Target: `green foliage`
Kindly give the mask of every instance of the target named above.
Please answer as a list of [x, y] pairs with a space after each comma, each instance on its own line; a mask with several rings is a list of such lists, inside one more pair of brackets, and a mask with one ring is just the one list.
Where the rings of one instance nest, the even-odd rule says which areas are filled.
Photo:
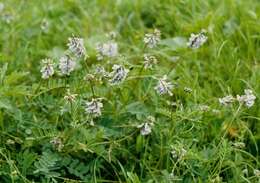
[[92, 167], [86, 165], [82, 162], [81, 162], [77, 159], [73, 159], [70, 157], [65, 157], [62, 161], [62, 165], [67, 169], [69, 173], [83, 180], [89, 180], [90, 177], [88, 173], [90, 172], [90, 168]]
[[58, 164], [59, 160], [59, 156], [56, 154], [51, 152], [45, 151], [44, 151], [42, 155], [40, 157], [38, 161], [34, 163], [34, 165], [36, 169], [33, 173], [36, 174], [41, 174], [47, 177], [55, 177], [60, 175], [54, 171], [57, 169], [59, 169], [59, 165]]
[[25, 175], [32, 170], [32, 166], [34, 162], [35, 162], [37, 157], [36, 153], [28, 152], [30, 151], [26, 150], [23, 152], [19, 153], [17, 157], [17, 161], [19, 165], [20, 168], [21, 166], [21, 172], [24, 176]]
[[[0, 2], [0, 182], [6, 183], [101, 182], [143, 183], [202, 182], [242, 182], [259, 182], [260, 106], [260, 1], [256, 0], [123, 0], [73, 0], [55, 1], [51, 0], [39, 1], [9, 0]], [[74, 53], [68, 50], [68, 38], [74, 36], [84, 39], [83, 47], [87, 50], [85, 57], [76, 58]], [[103, 60], [98, 60], [97, 43], [118, 43], [118, 55], [109, 58], [112, 48], [103, 55]], [[61, 75], [60, 58], [66, 54], [76, 63], [73, 71], [67, 75]], [[207, 41], [196, 50], [187, 46], [191, 33], [207, 35]], [[41, 78], [42, 60], [46, 58], [52, 59], [55, 72], [47, 79]], [[151, 49], [143, 39], [156, 29], [161, 31], [160, 42]], [[242, 96], [245, 89], [250, 89], [256, 98], [250, 108], [243, 101], [239, 103], [236, 95]], [[114, 65], [123, 66], [127, 74], [118, 85], [111, 83], [121, 79], [115, 72]], [[158, 86], [164, 75], [168, 76], [162, 85], [170, 83], [169, 91], [160, 96]], [[145, 54], [156, 57], [157, 61], [149, 70], [145, 66]], [[218, 99], [232, 94], [234, 101], [227, 105], [221, 105]], [[116, 37], [105, 36], [112, 31], [116, 32]], [[98, 66], [102, 66], [105, 72], [97, 73]], [[91, 111], [98, 106], [101, 110]]]

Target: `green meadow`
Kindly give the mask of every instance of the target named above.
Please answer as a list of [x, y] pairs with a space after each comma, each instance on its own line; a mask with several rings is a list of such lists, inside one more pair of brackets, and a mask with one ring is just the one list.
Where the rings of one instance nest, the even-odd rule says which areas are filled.
[[187, 183], [258, 183], [260, 179], [259, 149], [260, 141], [260, 0], [43, 0], [0, 0], [0, 183], [7, 183]]

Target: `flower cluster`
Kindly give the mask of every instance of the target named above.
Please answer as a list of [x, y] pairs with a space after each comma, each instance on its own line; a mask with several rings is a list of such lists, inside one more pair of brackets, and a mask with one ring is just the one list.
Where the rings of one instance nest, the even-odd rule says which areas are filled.
[[59, 69], [60, 69], [62, 74], [65, 75], [70, 75], [70, 73], [74, 70], [76, 65], [76, 61], [72, 59], [69, 55], [64, 55], [66, 56], [62, 56], [59, 61]]
[[80, 57], [85, 56], [86, 52], [84, 45], [84, 40], [81, 38], [72, 36], [72, 37], [69, 38], [68, 41], [67, 45], [70, 51], [74, 54], [76, 55], [74, 56]]
[[109, 42], [101, 44], [98, 44], [96, 49], [98, 53], [97, 55], [97, 59], [100, 60], [104, 59], [104, 57], [114, 57], [118, 55], [118, 46], [116, 42], [110, 41]]
[[92, 100], [90, 101], [88, 101], [84, 104], [86, 104], [85, 108], [85, 112], [93, 116], [94, 117], [102, 116], [101, 115], [101, 110], [103, 107], [103, 103], [100, 101], [103, 99], [99, 98], [92, 98]]
[[74, 102], [77, 96], [77, 94], [72, 94], [70, 91], [70, 89], [67, 89], [67, 92], [65, 96], [64, 95], [64, 100], [65, 100], [70, 103]]
[[52, 60], [47, 58], [48, 59], [43, 59], [42, 62], [43, 65], [40, 72], [42, 73], [42, 77], [43, 79], [47, 79], [53, 75], [54, 73], [54, 69], [53, 62]]
[[145, 122], [137, 126], [138, 129], [139, 127], [141, 135], [145, 136], [151, 133], [152, 131], [152, 127], [154, 126], [155, 118], [152, 116], [148, 116]]
[[245, 95], [240, 96], [238, 95], [237, 94], [237, 99], [241, 104], [245, 104], [248, 108], [252, 107], [254, 104], [254, 102], [256, 98], [252, 91], [253, 90], [247, 89], [244, 90]]
[[151, 33], [145, 34], [144, 39], [144, 43], [150, 48], [154, 48], [159, 42], [161, 38], [161, 32], [157, 29], [155, 29], [153, 33]]
[[219, 103], [222, 105], [226, 106], [234, 102], [235, 99], [234, 98], [232, 95], [229, 95], [222, 98], [219, 98]]
[[[128, 75], [129, 71], [123, 64], [113, 64], [111, 72], [107, 72], [105, 68], [106, 65], [102, 66], [98, 65], [94, 67], [95, 71], [87, 74], [86, 79], [90, 81], [100, 81], [107, 78], [111, 85], [119, 85], [125, 80]], [[112, 33], [108, 42], [98, 45], [97, 50], [97, 58], [102, 59], [106, 57], [110, 58], [118, 56], [118, 45], [114, 40], [115, 36]], [[232, 103], [237, 99], [241, 104], [244, 104], [248, 107], [252, 107], [256, 98], [251, 90], [245, 90], [245, 95], [241, 96], [237, 95], [236, 99], [231, 95], [229, 95], [219, 99], [219, 104], [226, 106]], [[91, 116], [95, 118], [101, 116], [101, 111], [103, 107], [103, 103], [101, 102], [101, 98], [94, 98], [95, 93], [92, 86], [93, 93], [93, 97], [90, 101], [86, 101], [85, 106], [85, 112]], [[69, 54], [65, 53], [59, 60], [59, 64], [58, 66], [62, 75], [70, 75], [71, 72], [75, 70], [76, 64], [74, 57]], [[74, 54], [77, 57], [81, 57], [86, 54], [86, 52], [83, 39], [78, 37], [72, 37], [68, 39], [68, 45], [70, 52]], [[172, 83], [168, 81], [166, 74], [162, 78], [158, 78], [158, 82], [154, 88], [156, 92], [160, 95], [167, 95], [171, 96], [173, 95], [172, 91], [174, 87]], [[43, 79], [47, 79], [54, 74], [54, 65], [52, 59], [43, 59], [43, 66], [41, 70], [42, 76]], [[192, 34], [188, 45], [192, 48], [198, 48], [206, 42], [207, 38], [204, 31], [196, 35]], [[145, 44], [150, 48], [152, 48], [156, 46], [160, 40], [160, 30], [155, 29], [153, 33], [145, 35], [144, 40]], [[151, 133], [154, 122], [149, 116], [148, 120], [137, 127], [140, 128], [141, 135], [147, 135]], [[156, 57], [150, 54], [144, 54], [144, 59], [143, 63], [144, 69], [151, 69], [158, 62]], [[70, 103], [74, 102], [78, 94], [71, 94], [69, 88], [63, 100], [65, 100]], [[198, 107], [202, 111], [208, 111], [210, 110], [209, 106], [202, 105]], [[184, 91], [189, 93], [192, 92], [192, 88], [185, 87]], [[96, 82], [90, 82], [91, 85]]]
[[254, 94], [253, 95], [253, 91], [249, 89], [245, 89], [244, 92], [246, 94], [239, 96], [241, 95], [237, 95], [237, 97], [235, 98], [231, 95], [225, 96], [227, 97], [219, 98], [219, 103], [222, 105], [226, 106], [232, 103], [236, 100], [241, 104], [243, 104], [247, 106], [249, 108], [253, 106], [256, 98]]
[[157, 92], [160, 95], [169, 94], [171, 96], [173, 95], [171, 91], [173, 88], [173, 84], [172, 84], [169, 82], [167, 82], [167, 76], [165, 75], [160, 79], [159, 78], [158, 83], [154, 88]]
[[152, 55], [144, 54], [144, 68], [146, 69], [150, 69], [155, 65], [156, 65], [158, 61], [157, 61], [156, 57]]
[[99, 65], [99, 67], [98, 65], [95, 69], [95, 74], [103, 78], [105, 78], [109, 77], [109, 73], [106, 71], [104, 67]]
[[203, 30], [198, 34], [196, 34], [192, 33], [187, 44], [190, 48], [195, 49], [197, 49], [203, 45], [207, 40], [208, 39], [206, 35], [205, 36], [205, 32], [207, 31]]
[[127, 76], [127, 75], [129, 71], [129, 70], [125, 68], [121, 65], [120, 65], [114, 64], [116, 65], [113, 65], [112, 69], [113, 71], [109, 74], [111, 78], [110, 82], [112, 85], [116, 85], [119, 84], [124, 81]]

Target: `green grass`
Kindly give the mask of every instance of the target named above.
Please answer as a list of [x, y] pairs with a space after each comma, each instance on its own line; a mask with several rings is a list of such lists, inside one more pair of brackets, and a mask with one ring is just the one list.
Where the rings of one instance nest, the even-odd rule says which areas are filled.
[[[260, 0], [99, 0], [66, 0], [62, 1], [52, 0], [37, 1], [15, 0], [4, 0], [4, 8], [0, 13], [0, 183], [41, 182], [124, 182], [128, 183], [213, 182], [260, 182], [260, 176], [255, 173], [259, 168], [260, 118]], [[73, 35], [83, 38], [88, 58], [77, 59], [77, 69], [67, 77], [57, 75], [59, 58], [66, 52], [68, 39]], [[113, 64], [124, 65], [129, 71], [126, 80], [117, 86], [110, 86], [108, 78], [103, 78], [102, 82], [94, 80], [88, 81], [84, 79], [87, 74], [94, 74], [97, 65], [103, 65], [110, 73]], [[97, 61], [96, 43], [108, 41], [106, 34], [112, 31], [117, 33], [116, 41], [119, 49], [119, 57]], [[251, 89], [256, 97], [254, 105], [250, 108], [236, 102], [228, 106], [220, 105], [218, 99], [228, 95], [242, 95], [245, 89]], [[85, 101], [89, 101], [94, 97], [103, 98], [102, 116], [95, 118], [85, 112]], [[198, 49], [190, 49], [186, 45], [191, 33], [198, 33], [203, 29], [207, 31], [208, 41]], [[168, 81], [174, 84], [173, 95], [158, 95], [154, 89], [158, 78], [168, 75]], [[55, 63], [55, 75], [46, 80], [41, 79], [41, 61], [45, 58], [51, 58]], [[156, 28], [161, 31], [161, 41], [157, 47], [150, 49], [143, 42], [144, 35], [151, 32]], [[148, 115], [156, 118], [150, 134], [143, 136], [137, 126], [146, 121]], [[159, 63], [151, 70], [143, 70], [143, 57], [145, 53], [155, 55]], [[78, 95], [74, 102], [69, 103], [64, 100], [67, 89]], [[45, 31], [41, 27], [43, 20], [49, 23]], [[243, 142], [245, 147], [235, 146], [239, 142]], [[185, 87], [191, 88], [192, 92], [184, 92]], [[11, 21], [6, 20], [7, 15], [11, 15]], [[95, 126], [90, 125], [92, 119]]]

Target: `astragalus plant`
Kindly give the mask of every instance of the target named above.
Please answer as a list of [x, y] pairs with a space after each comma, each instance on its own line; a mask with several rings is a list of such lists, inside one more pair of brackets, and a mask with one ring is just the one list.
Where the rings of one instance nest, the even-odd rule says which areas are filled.
[[6, 183], [97, 182], [147, 183], [198, 182], [260, 182], [259, 156], [260, 130], [260, 64], [260, 2], [256, 0], [197, 0], [161, 0], [89, 0], [39, 1], [12, 0], [0, 2], [0, 166], [0, 182]]

